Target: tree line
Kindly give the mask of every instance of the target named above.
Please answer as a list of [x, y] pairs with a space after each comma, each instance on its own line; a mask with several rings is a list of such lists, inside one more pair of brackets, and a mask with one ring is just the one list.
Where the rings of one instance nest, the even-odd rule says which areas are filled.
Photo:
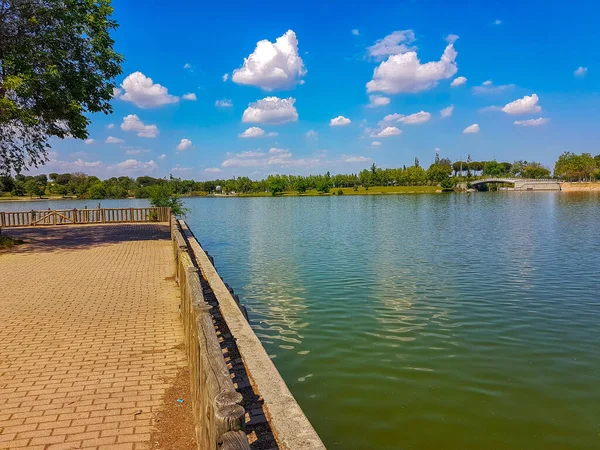
[[[368, 188], [376, 186], [422, 186], [429, 185], [440, 186], [445, 189], [452, 189], [456, 183], [484, 177], [549, 178], [552, 173], [540, 163], [524, 161], [505, 162], [491, 161], [451, 161], [447, 158], [437, 158], [426, 170], [417, 159], [411, 167], [387, 168], [377, 167], [375, 163], [358, 173], [332, 175], [328, 172], [322, 175], [270, 175], [265, 179], [253, 180], [246, 176], [205, 181], [187, 180], [173, 177], [161, 178], [141, 176], [134, 179], [128, 176], [112, 177], [104, 180], [82, 173], [54, 173], [31, 176], [21, 175], [0, 177], [0, 191], [5, 195], [39, 197], [46, 195], [73, 196], [80, 198], [100, 199], [111, 198], [117, 199], [130, 197], [149, 198], [152, 186], [167, 185], [172, 193], [179, 195], [202, 195], [220, 193], [234, 193], [247, 194], [268, 192], [277, 195], [285, 191], [303, 193], [313, 190], [324, 194], [335, 188]], [[569, 181], [600, 180], [600, 155], [593, 157], [588, 153], [577, 154], [565, 151], [557, 160], [554, 170], [555, 177]]]

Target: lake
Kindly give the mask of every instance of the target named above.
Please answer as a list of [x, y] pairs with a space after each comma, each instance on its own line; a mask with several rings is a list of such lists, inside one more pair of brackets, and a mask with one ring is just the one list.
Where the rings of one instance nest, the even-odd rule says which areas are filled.
[[[266, 198], [193, 198], [185, 201], [192, 210], [186, 220], [207, 251], [214, 257], [218, 270], [249, 310], [251, 323], [290, 388], [329, 449], [600, 449], [600, 198], [599, 193], [498, 193], [422, 195]], [[1, 210], [96, 206], [98, 201], [53, 201], [29, 203], [0, 203]], [[101, 201], [105, 207], [147, 205], [145, 200]]]

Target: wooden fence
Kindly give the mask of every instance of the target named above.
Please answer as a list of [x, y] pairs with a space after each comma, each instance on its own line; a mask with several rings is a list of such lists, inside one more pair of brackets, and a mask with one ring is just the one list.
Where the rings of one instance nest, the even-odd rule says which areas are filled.
[[48, 226], [74, 224], [125, 223], [148, 222], [169, 222], [171, 214], [170, 208], [166, 207], [157, 207], [135, 208], [105, 208], [83, 209], [53, 210], [39, 210], [12, 212], [0, 212], [0, 227], [17, 227]]

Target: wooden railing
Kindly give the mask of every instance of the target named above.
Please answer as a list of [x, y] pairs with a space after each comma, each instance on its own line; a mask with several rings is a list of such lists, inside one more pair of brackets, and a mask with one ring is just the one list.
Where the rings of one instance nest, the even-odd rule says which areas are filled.
[[171, 214], [170, 208], [166, 207], [157, 207], [135, 208], [131, 207], [129, 208], [104, 208], [82, 209], [54, 210], [40, 210], [9, 212], [0, 212], [0, 227], [4, 227], [8, 228], [15, 227], [48, 226], [74, 224], [128, 223], [145, 222], [169, 222]]

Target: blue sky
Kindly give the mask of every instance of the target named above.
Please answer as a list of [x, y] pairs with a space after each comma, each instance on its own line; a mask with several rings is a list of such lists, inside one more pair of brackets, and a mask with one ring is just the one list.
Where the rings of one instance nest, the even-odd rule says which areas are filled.
[[374, 162], [383, 168], [410, 165], [417, 156], [425, 167], [432, 162], [437, 148], [441, 156], [459, 160], [470, 154], [473, 160], [535, 160], [551, 166], [562, 151], [599, 153], [600, 84], [599, 33], [596, 21], [600, 8], [592, 2], [520, 1], [491, 2], [385, 1], [376, 3], [339, 1], [268, 2], [173, 2], [114, 0], [114, 17], [121, 25], [115, 34], [116, 50], [124, 55], [123, 73], [117, 80], [113, 116], [93, 115], [89, 143], [70, 139], [53, 142], [50, 164], [38, 171], [82, 171], [104, 177], [116, 175], [148, 175], [206, 179], [248, 175], [256, 179], [272, 173], [357, 173]]

